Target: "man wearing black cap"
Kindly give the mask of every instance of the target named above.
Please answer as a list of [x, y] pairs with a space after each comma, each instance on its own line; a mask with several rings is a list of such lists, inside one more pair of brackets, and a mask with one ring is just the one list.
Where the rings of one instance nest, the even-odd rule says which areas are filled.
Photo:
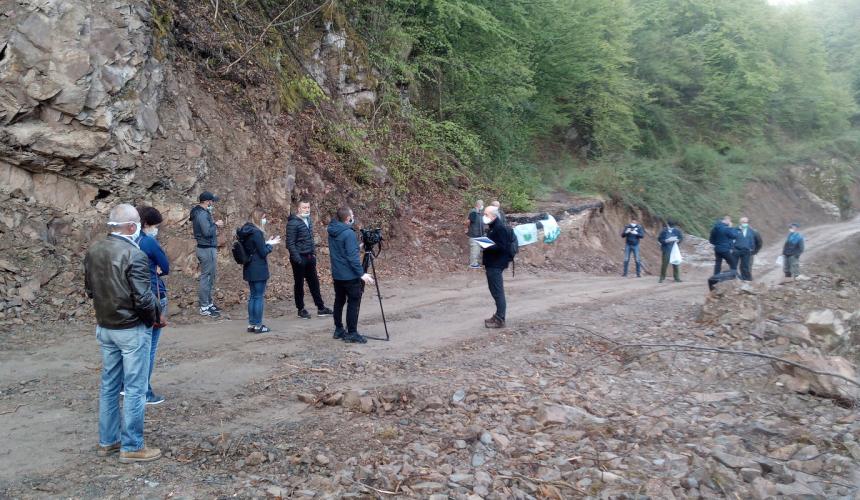
[[217, 250], [217, 228], [223, 226], [223, 220], [215, 221], [211, 214], [214, 208], [214, 203], [220, 199], [211, 192], [206, 191], [199, 195], [199, 204], [193, 207], [190, 216], [193, 227], [193, 233], [197, 243], [196, 254], [199, 262], [200, 274], [200, 279], [198, 296], [201, 315], [216, 317], [220, 316], [220, 309], [214, 305], [212, 298], [212, 292], [216, 278]]

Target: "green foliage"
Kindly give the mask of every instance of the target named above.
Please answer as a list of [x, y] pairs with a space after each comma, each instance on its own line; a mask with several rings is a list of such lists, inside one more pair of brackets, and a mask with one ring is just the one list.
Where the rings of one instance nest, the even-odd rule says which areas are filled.
[[296, 78], [291, 78], [283, 71], [279, 78], [279, 85], [278, 87], [280, 102], [288, 111], [293, 112], [297, 111], [306, 104], [316, 105], [329, 99], [314, 79], [306, 75]]

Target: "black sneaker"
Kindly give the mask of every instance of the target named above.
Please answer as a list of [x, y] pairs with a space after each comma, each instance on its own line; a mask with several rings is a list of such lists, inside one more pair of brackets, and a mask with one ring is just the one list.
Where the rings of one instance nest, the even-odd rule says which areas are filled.
[[208, 309], [211, 311], [218, 313], [221, 313], [222, 311], [220, 308], [213, 304], [211, 304]]
[[334, 330], [333, 339], [339, 340], [342, 339], [347, 336], [347, 333], [345, 329], [338, 327]]
[[248, 325], [247, 330], [247, 332], [252, 333], [255, 331], [255, 325]]
[[367, 339], [363, 336], [357, 332], [347, 333], [342, 339], [342, 340], [348, 343], [360, 343], [362, 344], [367, 343]]
[[333, 311], [326, 307], [325, 307], [318, 309], [317, 317], [326, 317], [331, 316], [333, 315]]
[[298, 311], [298, 317], [302, 319], [311, 319], [311, 316], [306, 309], [302, 309]]
[[165, 400], [162, 396], [155, 394], [150, 398], [147, 398], [145, 404], [148, 405], [158, 405], [164, 402]]
[[264, 325], [254, 326], [253, 332], [254, 334], [258, 334], [267, 333], [271, 331], [267, 326]]
[[209, 307], [210, 308], [201, 308], [199, 313], [203, 316], [216, 317], [214, 318], [220, 317], [220, 312]]

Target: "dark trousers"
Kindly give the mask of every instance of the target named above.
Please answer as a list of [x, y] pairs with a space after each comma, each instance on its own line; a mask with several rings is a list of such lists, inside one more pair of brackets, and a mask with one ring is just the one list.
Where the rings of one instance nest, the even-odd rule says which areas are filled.
[[752, 271], [753, 256], [750, 250], [736, 250], [736, 257], [738, 261], [738, 266], [741, 280], [748, 281], [752, 281]]
[[731, 270], [736, 271], [737, 269], [737, 258], [731, 250], [715, 250], [715, 256], [714, 275], [721, 273], [722, 269], [722, 261], [724, 260], [729, 265]]
[[[662, 255], [661, 268], [660, 277], [660, 281], [665, 280], [668, 268], [670, 264], [670, 252], [663, 252]], [[676, 281], [680, 281], [680, 265], [672, 265], [673, 269], [673, 276]]]
[[363, 283], [361, 279], [354, 280], [334, 280], [335, 301], [334, 302], [334, 323], [336, 328], [343, 329], [343, 321], [342, 321], [344, 305], [347, 305], [346, 320], [347, 327], [346, 329], [348, 333], [357, 333], [357, 325], [361, 300], [363, 292]]
[[489, 290], [495, 302], [496, 308], [495, 316], [500, 320], [505, 321], [506, 309], [506, 303], [503, 280], [503, 269], [488, 267], [485, 268]]
[[321, 296], [319, 280], [316, 265], [316, 257], [312, 254], [307, 255], [303, 255], [301, 263], [290, 261], [294, 277], [294, 296], [295, 304], [298, 310], [305, 310], [304, 297], [304, 283], [307, 282], [309, 291], [317, 308], [321, 310], [324, 306], [324, 302]]

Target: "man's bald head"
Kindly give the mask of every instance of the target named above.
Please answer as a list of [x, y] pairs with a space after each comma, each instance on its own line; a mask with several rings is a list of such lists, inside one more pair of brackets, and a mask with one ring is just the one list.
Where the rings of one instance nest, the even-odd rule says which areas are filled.
[[499, 208], [495, 206], [491, 205], [484, 209], [484, 216], [494, 221], [497, 217], [498, 219]]
[[140, 216], [135, 207], [129, 204], [120, 204], [113, 208], [109, 215], [108, 225], [111, 226], [114, 232], [126, 235], [133, 235], [140, 226]]

